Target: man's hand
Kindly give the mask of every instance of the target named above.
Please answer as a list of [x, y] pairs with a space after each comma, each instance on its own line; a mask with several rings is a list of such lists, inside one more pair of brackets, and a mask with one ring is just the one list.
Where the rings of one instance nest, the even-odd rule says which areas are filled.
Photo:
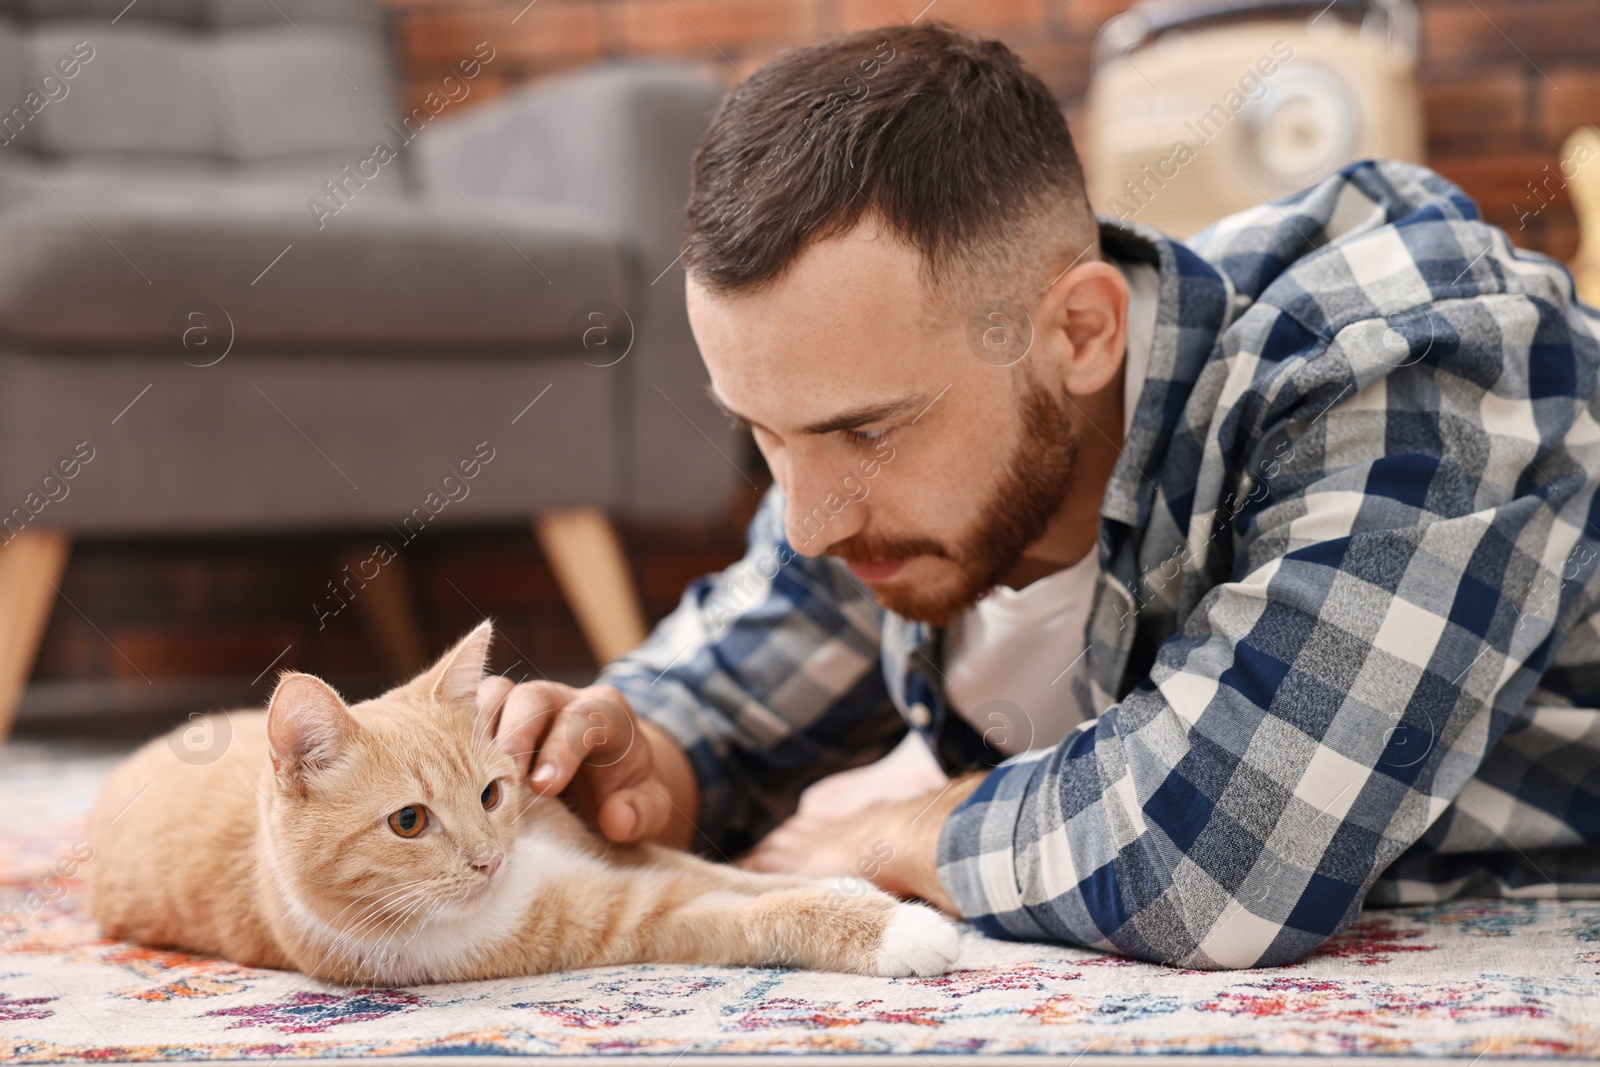
[[820, 814], [803, 810], [778, 826], [737, 863], [750, 870], [786, 873], [822, 878], [846, 875], [862, 878], [897, 896], [920, 898], [955, 916], [959, 912], [937, 876], [937, 845], [946, 817], [983, 781], [980, 773], [950, 781], [940, 790], [915, 797], [884, 802], [851, 814]]
[[685, 848], [694, 831], [692, 816], [698, 809], [698, 787], [688, 757], [663, 730], [635, 716], [625, 698], [614, 688], [599, 685], [580, 689], [550, 681], [516, 684], [501, 675], [484, 678], [478, 690], [478, 706], [495, 725], [495, 741], [514, 761], [537, 795], [562, 794], [577, 813], [613, 842], [650, 841]]

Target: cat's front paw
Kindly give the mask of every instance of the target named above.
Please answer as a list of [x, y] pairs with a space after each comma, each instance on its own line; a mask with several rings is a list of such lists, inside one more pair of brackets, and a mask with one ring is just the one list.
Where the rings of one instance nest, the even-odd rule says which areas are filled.
[[897, 904], [885, 927], [875, 962], [876, 974], [883, 977], [928, 976], [945, 973], [959, 956], [959, 934], [955, 926], [933, 909], [919, 904]]

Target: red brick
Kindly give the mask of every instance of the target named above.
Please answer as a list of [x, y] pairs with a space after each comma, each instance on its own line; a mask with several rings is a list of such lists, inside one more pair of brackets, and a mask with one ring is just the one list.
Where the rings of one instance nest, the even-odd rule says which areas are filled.
[[1086, 92], [1091, 71], [1091, 46], [1087, 40], [1068, 41], [1052, 40], [1050, 41], [1020, 43], [1011, 45], [1028, 66], [1044, 80], [1046, 84], [1058, 97], [1079, 98]]
[[1133, 0], [1052, 0], [1058, 18], [1081, 34], [1094, 35], [1108, 21], [1127, 10]]
[[[451, 103], [446, 111], [440, 113], [440, 120], [445, 121], [465, 111], [494, 99], [521, 82], [508, 77], [494, 76], [485, 73], [468, 83], [470, 90], [466, 97]], [[406, 86], [406, 105], [408, 109], [422, 107], [428, 93], [439, 91], [442, 79], [450, 72], [446, 69], [427, 73], [409, 80]]]
[[922, 14], [922, 19], [938, 19], [974, 32], [990, 32], [1043, 26], [1048, 18], [1047, 0], [938, 0]]
[[[753, 74], [772, 59], [794, 45], [786, 42], [779, 44], [773, 44], [764, 47], [731, 51], [729, 56], [740, 71], [746, 76]], [[723, 64], [724, 68], [730, 74], [734, 73]], [[740, 79], [735, 75], [735, 81]]]
[[702, 56], [748, 45], [802, 43], [812, 40], [816, 31], [815, 7], [809, 0], [621, 0], [620, 7], [613, 9], [623, 51], [635, 53]]
[[476, 44], [486, 39], [488, 25], [501, 21], [490, 11], [435, 11], [406, 13], [397, 19], [397, 35], [400, 48], [410, 67], [449, 65], [472, 53]]
[[488, 36], [489, 43], [499, 49], [503, 40], [505, 58], [513, 60], [538, 59], [561, 59], [567, 63], [599, 59], [607, 48], [600, 6], [589, 0], [570, 2], [541, 0], [533, 6], [525, 9], [507, 10], [505, 28], [501, 34]]
[[101, 676], [107, 667], [103, 662], [102, 652], [114, 655], [101, 637], [97, 634], [68, 606], [58, 601], [40, 646], [33, 673], [35, 679], [59, 679]]
[[1570, 263], [1576, 258], [1579, 244], [1579, 227], [1575, 217], [1568, 213], [1557, 211], [1555, 204], [1543, 214], [1550, 216], [1542, 228], [1539, 250], [1565, 263]]
[[[573, 620], [569, 617], [552, 620], [536, 620], [532, 626], [530, 639], [525, 643], [517, 641], [518, 648], [530, 658], [538, 670], [533, 672], [532, 679], [538, 679], [540, 670], [549, 676], [561, 671], [592, 675], [597, 667]], [[513, 675], [520, 678], [530, 667], [525, 662]]]
[[[907, 22], [914, 18], [925, 5], [928, 0], [840, 0], [838, 11], [840, 25], [843, 30], [851, 31]], [[942, 18], [937, 2], [928, 17]]]
[[1041, 26], [1046, 22], [1048, 14], [1047, 0], [931, 0], [876, 0], [841, 0], [840, 19], [844, 29], [852, 30], [912, 21], [938, 20], [975, 32], [990, 32], [1011, 28]]
[[1522, 60], [1542, 69], [1549, 61], [1566, 58], [1588, 61], [1600, 50], [1600, 20], [1593, 0], [1478, 0], [1474, 3], [1435, 3], [1424, 5], [1421, 12], [1422, 59], [1427, 68], [1458, 68], [1468, 70], [1485, 61]]
[[740, 558], [741, 552], [708, 552], [682, 556], [656, 557], [640, 560], [636, 567], [641, 593], [647, 599], [660, 602], [677, 602], [690, 581], [700, 576], [720, 571]]
[[267, 668], [278, 654], [298, 636], [292, 626], [280, 624], [263, 627], [232, 627], [220, 630], [214, 626], [192, 627], [153, 623], [137, 627], [116, 625], [106, 632], [115, 647], [111, 663], [113, 676], [133, 679], [201, 675], [235, 675], [251, 679]]
[[526, 557], [515, 559], [475, 556], [467, 559], [451, 558], [447, 567], [430, 564], [417, 567], [415, 579], [418, 597], [432, 603], [469, 602], [478, 609], [492, 613], [506, 603], [545, 606], [563, 603], [563, 597], [548, 566], [538, 559], [531, 547]]
[[1484, 141], [1499, 150], [1519, 144], [1523, 137], [1528, 109], [1528, 79], [1524, 70], [1511, 68], [1479, 72], [1470, 79], [1452, 79], [1421, 85], [1428, 143]]
[[443, 6], [464, 10], [494, 9], [506, 6], [506, 0], [452, 0], [442, 5], [439, 0], [379, 0], [380, 6], [399, 12], [409, 12], [415, 10], [437, 11]]
[[494, 58], [484, 66], [487, 70], [507, 60], [558, 56], [570, 59], [599, 59], [603, 53], [599, 11], [593, 4], [542, 0], [518, 15], [518, 9], [503, 7], [457, 11], [427, 11], [405, 15], [400, 22], [401, 47], [411, 64], [447, 67], [473, 57], [481, 42], [494, 49]]
[[1600, 67], [1582, 68], [1570, 66], [1552, 65], [1546, 69], [1551, 81], [1540, 78], [1532, 82], [1536, 101], [1536, 131], [1545, 145], [1559, 150], [1569, 135], [1580, 126], [1600, 122]]
[[1559, 157], [1553, 152], [1523, 152], [1497, 156], [1478, 154], [1432, 158], [1429, 164], [1447, 178], [1455, 182], [1477, 202], [1484, 218], [1508, 231], [1515, 242], [1528, 247], [1527, 232], [1541, 216], [1555, 211], [1571, 214], [1570, 199], [1558, 180], [1553, 180], [1545, 197], [1554, 199], [1546, 205], [1528, 187], [1529, 182], [1541, 183], [1549, 174], [1558, 175]]

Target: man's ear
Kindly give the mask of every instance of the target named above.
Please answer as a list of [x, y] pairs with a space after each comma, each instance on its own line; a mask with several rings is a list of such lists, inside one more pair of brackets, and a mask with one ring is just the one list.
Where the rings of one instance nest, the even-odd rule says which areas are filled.
[[275, 775], [282, 784], [304, 792], [308, 778], [338, 762], [347, 752], [357, 728], [339, 694], [320, 679], [301, 673], [288, 673], [279, 680], [269, 704], [267, 722], [270, 754]]
[[464, 705], [476, 708], [477, 692], [487, 667], [488, 655], [493, 634], [492, 623], [486, 619], [461, 640], [423, 675], [432, 700], [449, 705]]
[[1123, 367], [1127, 336], [1126, 326], [1129, 292], [1125, 277], [1115, 265], [1102, 261], [1089, 261], [1070, 268], [1051, 285], [1040, 305], [1040, 331], [1052, 335], [1056, 345], [1059, 380], [1068, 393], [1081, 396], [1093, 395], [1108, 385]]

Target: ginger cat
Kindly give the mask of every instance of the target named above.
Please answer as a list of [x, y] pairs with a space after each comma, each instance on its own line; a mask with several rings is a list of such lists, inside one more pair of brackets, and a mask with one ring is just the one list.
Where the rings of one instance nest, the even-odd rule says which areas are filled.
[[646, 962], [797, 967], [890, 976], [942, 974], [958, 955], [957, 931], [933, 910], [866, 888], [848, 890], [808, 879], [746, 872], [654, 845], [616, 846], [587, 829], [559, 799], [536, 796], [491, 738], [492, 725], [475, 704], [493, 630], [485, 621], [423, 675], [374, 699], [348, 707], [331, 687], [307, 674], [285, 674], [265, 711], [235, 712], [224, 754], [207, 764], [183, 758], [177, 731], [143, 745], [109, 776], [90, 819], [92, 911], [109, 937], [223, 957], [244, 965], [296, 970], [336, 983], [402, 985], [516, 976], [578, 967]]

